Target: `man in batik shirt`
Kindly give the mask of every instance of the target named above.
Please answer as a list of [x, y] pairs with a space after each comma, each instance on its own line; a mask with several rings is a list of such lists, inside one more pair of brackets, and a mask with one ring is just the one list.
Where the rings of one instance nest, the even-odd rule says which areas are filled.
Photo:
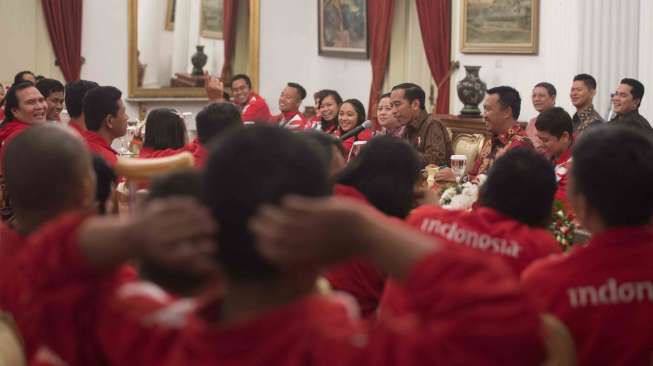
[[505, 86], [500, 86], [488, 90], [487, 95], [483, 103], [483, 116], [487, 129], [492, 134], [491, 138], [485, 140], [477, 159], [469, 173], [470, 177], [473, 178], [480, 174], [486, 174], [496, 159], [511, 149], [519, 147], [533, 148], [532, 142], [528, 138], [525, 131], [517, 121], [520, 113], [521, 99], [518, 91], [511, 87]]
[[595, 126], [599, 125], [605, 121], [594, 108], [593, 103], [593, 99], [596, 94], [597, 83], [594, 77], [588, 74], [579, 74], [574, 77], [570, 95], [572, 103], [577, 110], [572, 119], [574, 132], [577, 136], [590, 126]]

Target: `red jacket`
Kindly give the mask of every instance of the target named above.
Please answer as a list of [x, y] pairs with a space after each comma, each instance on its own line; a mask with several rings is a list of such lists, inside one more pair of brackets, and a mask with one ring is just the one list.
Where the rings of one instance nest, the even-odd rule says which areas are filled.
[[560, 253], [561, 249], [550, 232], [544, 229], [531, 227], [501, 214], [493, 209], [485, 207], [479, 207], [471, 211], [453, 211], [444, 209], [438, 206], [426, 205], [415, 209], [407, 219], [407, 223], [434, 237], [493, 254], [498, 256], [509, 265], [517, 276], [534, 260], [556, 253]]
[[[368, 261], [360, 260], [351, 260], [341, 264], [331, 267], [324, 273], [324, 277], [328, 280], [331, 286], [334, 290], [341, 291], [351, 295], [355, 298], [360, 310], [360, 315], [365, 319], [372, 318], [375, 314], [381, 298], [385, 284], [386, 275], [374, 265]], [[352, 198], [368, 204], [366, 197], [355, 188], [350, 186], [339, 184], [334, 185], [334, 195]]]
[[1, 167], [1, 163], [3, 158], [7, 143], [22, 131], [30, 127], [32, 125], [16, 120], [11, 121], [7, 122], [0, 125], [0, 169]]
[[87, 131], [83, 136], [86, 141], [88, 147], [91, 152], [98, 155], [102, 157], [109, 166], [113, 167], [117, 162], [117, 152], [107, 143], [105, 139], [96, 132], [91, 131]]
[[[348, 138], [342, 141], [342, 145], [345, 151], [345, 157], [348, 158], [351, 150], [353, 146], [355, 141], [366, 141], [370, 140], [373, 136], [371, 129], [364, 129], [356, 135]], [[345, 134], [347, 132], [342, 132], [339, 127], [335, 133], [335, 137], [339, 137]]]
[[557, 189], [555, 195], [555, 199], [561, 202], [565, 207], [569, 209], [570, 207], [567, 194], [568, 173], [571, 168], [572, 164], [572, 151], [570, 146], [555, 162], [555, 172], [557, 184]]
[[[12, 309], [21, 328], [36, 330], [41, 340], [72, 366], [95, 364], [131, 365], [238, 365], [422, 365], [426, 364], [467, 365], [512, 365], [539, 364], [544, 356], [540, 335], [539, 318], [519, 291], [517, 282], [506, 273], [491, 266], [477, 255], [471, 256], [452, 247], [438, 250], [415, 265], [404, 284], [415, 310], [409, 316], [387, 320], [373, 328], [350, 318], [345, 305], [328, 297], [316, 295], [303, 297], [289, 304], [236, 323], [220, 324], [219, 317], [220, 300], [215, 300], [190, 315], [172, 312], [136, 318], [116, 304], [114, 274], [99, 274], [87, 263], [76, 240], [80, 219], [65, 217], [53, 223], [31, 238], [22, 256], [8, 267], [19, 266], [30, 280], [20, 284], [22, 297], [29, 300]], [[8, 265], [0, 268], [0, 278], [4, 278]]]
[[205, 146], [201, 144], [197, 138], [185, 147], [187, 151], [191, 152], [194, 158], [194, 163], [196, 168], [203, 168], [208, 157], [208, 151]]
[[243, 107], [241, 114], [241, 120], [244, 122], [269, 123], [271, 116], [269, 108], [267, 104], [263, 98], [257, 94], [252, 92], [249, 97], [248, 101]]
[[303, 130], [308, 127], [307, 121], [302, 113], [298, 111], [293, 111], [291, 112], [284, 112], [278, 115], [272, 116], [270, 120], [271, 123], [294, 131], [299, 131]]
[[653, 256], [653, 229], [642, 227], [625, 227], [606, 231], [595, 235], [585, 247], [575, 247], [567, 254], [537, 261], [522, 274], [523, 287], [542, 311], [553, 314], [563, 321], [572, 333], [579, 358], [579, 365], [650, 365], [653, 357], [653, 271], [651, 260]]

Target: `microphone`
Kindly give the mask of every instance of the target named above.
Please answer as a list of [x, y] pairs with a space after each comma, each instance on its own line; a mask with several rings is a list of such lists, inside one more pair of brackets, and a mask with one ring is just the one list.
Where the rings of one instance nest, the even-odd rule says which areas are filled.
[[347, 139], [353, 136], [355, 136], [364, 130], [369, 128], [373, 126], [373, 122], [369, 120], [366, 120], [365, 122], [342, 135], [342, 136], [338, 139], [342, 141]]

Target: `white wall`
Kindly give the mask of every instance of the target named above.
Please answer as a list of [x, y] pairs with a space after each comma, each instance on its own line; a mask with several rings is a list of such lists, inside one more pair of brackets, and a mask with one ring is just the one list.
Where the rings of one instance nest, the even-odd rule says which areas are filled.
[[575, 110], [569, 99], [569, 91], [571, 87], [573, 76], [580, 72], [578, 68], [578, 30], [579, 8], [577, 0], [542, 0], [540, 4], [540, 35], [539, 55], [484, 55], [464, 54], [460, 53], [460, 1], [453, 1], [452, 59], [460, 61], [462, 67], [452, 75], [451, 102], [450, 112], [457, 115], [463, 106], [457, 95], [456, 83], [465, 77], [464, 65], [481, 65], [480, 76], [489, 88], [502, 85], [512, 86], [518, 90], [522, 98], [522, 110], [520, 120], [526, 121], [537, 115], [530, 100], [533, 86], [537, 83], [543, 81], [551, 82], [558, 90], [557, 104], [571, 113]]
[[262, 0], [261, 4], [260, 65], [260, 93], [267, 100], [274, 114], [279, 112], [277, 104], [279, 94], [288, 81], [297, 81], [306, 88], [308, 95], [304, 102], [305, 105], [313, 105], [312, 94], [318, 90], [327, 88], [337, 90], [344, 99], [351, 98], [359, 99], [367, 106], [371, 82], [371, 68], [369, 60], [357, 60], [319, 56], [317, 42], [317, 1], [309, 0]]
[[[317, 55], [317, 2], [312, 0], [262, 0], [261, 5], [260, 60], [260, 92], [268, 101], [273, 111], [277, 111], [277, 97], [287, 81], [299, 81], [309, 92], [305, 105], [313, 105], [311, 93], [323, 88], [337, 89], [344, 98], [356, 97], [367, 105], [371, 80], [371, 68], [368, 61], [325, 57]], [[504, 84], [516, 87], [523, 97], [521, 121], [536, 116], [530, 100], [532, 86], [541, 81], [550, 81], [558, 88], [558, 104], [573, 113], [573, 109], [568, 96], [573, 76], [584, 71], [581, 62], [581, 47], [591, 47], [580, 39], [580, 23], [582, 12], [595, 11], [592, 0], [541, 0], [540, 50], [538, 55], [481, 55], [461, 54], [459, 41], [460, 21], [459, 1], [453, 1], [452, 58], [466, 65], [482, 65], [480, 76], [490, 87]], [[87, 62], [82, 69], [82, 77], [95, 80], [102, 84], [115, 86], [127, 92], [127, 0], [86, 0], [84, 6], [82, 53]], [[651, 0], [640, 0], [640, 36], [634, 42], [639, 44], [638, 75], [649, 89], [642, 104], [642, 113], [653, 120], [653, 51], [650, 19], [653, 15], [653, 6]], [[455, 114], [463, 107], [456, 94], [455, 84], [465, 76], [462, 68], [452, 76], [451, 111]], [[170, 105], [185, 111], [197, 112], [202, 103], [185, 104]], [[136, 105], [130, 104], [128, 111], [133, 116], [137, 116]], [[219, 45], [214, 47], [215, 54], [221, 54]], [[624, 0], [601, 0], [617, 3]], [[199, 0], [180, 0], [190, 1], [191, 5]], [[213, 64], [217, 68], [217, 56]]]

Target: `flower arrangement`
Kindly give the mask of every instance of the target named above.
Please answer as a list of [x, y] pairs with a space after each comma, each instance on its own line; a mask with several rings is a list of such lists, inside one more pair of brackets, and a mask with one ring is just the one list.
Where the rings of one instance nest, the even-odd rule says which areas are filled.
[[555, 201], [552, 216], [551, 224], [549, 225], [549, 229], [559, 243], [563, 251], [567, 251], [574, 245], [576, 226], [573, 214], [567, 212], [564, 205], [559, 201]]
[[478, 198], [479, 189], [485, 180], [486, 176], [484, 175], [480, 175], [475, 182], [467, 182], [460, 184], [455, 184], [444, 189], [443, 189], [439, 203], [441, 207], [451, 210], [470, 210]]

